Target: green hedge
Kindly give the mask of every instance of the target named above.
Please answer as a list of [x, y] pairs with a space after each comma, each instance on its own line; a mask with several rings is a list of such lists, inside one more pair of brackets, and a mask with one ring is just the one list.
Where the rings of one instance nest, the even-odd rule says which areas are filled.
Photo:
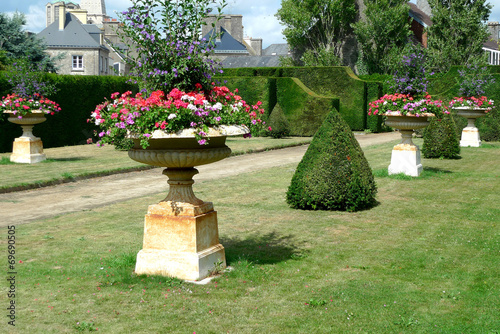
[[276, 78], [277, 82], [276, 86], [279, 93], [277, 96], [277, 101], [286, 117], [290, 126], [290, 135], [295, 136], [313, 136], [321, 125], [326, 117], [334, 108], [338, 110], [340, 102], [338, 98], [326, 97], [320, 96], [309, 89], [297, 78]]
[[367, 101], [365, 83], [356, 77], [349, 67], [291, 67], [282, 69], [282, 77], [291, 77], [300, 79], [304, 85], [319, 95], [323, 96], [340, 98], [340, 108], [338, 109], [343, 119], [345, 120], [352, 130], [364, 130], [366, 127], [366, 111]]
[[[381, 122], [375, 119], [368, 121], [367, 116], [368, 102], [379, 97], [382, 91], [383, 83], [377, 80], [368, 82], [361, 80], [347, 67], [342, 67], [297, 67], [275, 68], [241, 68], [225, 69], [223, 74], [217, 78], [222, 81], [227, 78], [237, 77], [243, 77], [292, 78], [296, 78], [300, 80], [304, 86], [319, 96], [334, 98], [339, 99], [339, 112], [352, 130], [363, 130], [367, 128], [374, 132], [379, 132], [384, 130]], [[278, 99], [282, 93], [278, 88], [276, 94]], [[255, 89], [252, 87], [246, 87], [250, 89]]]
[[[47, 121], [34, 127], [34, 134], [42, 139], [45, 148], [84, 144], [88, 138], [92, 137], [94, 130], [98, 128], [92, 123], [88, 123], [87, 120], [97, 104], [102, 103], [105, 97], [109, 98], [113, 92], [122, 92], [130, 90], [137, 92], [137, 86], [127, 83], [127, 79], [123, 77], [105, 76], [76, 76], [51, 74], [47, 76], [48, 80], [54, 83], [58, 89], [57, 93], [50, 98], [60, 104], [62, 111], [58, 114], [46, 116]], [[13, 140], [22, 134], [21, 126], [5, 121], [0, 124], [0, 152], [11, 152]], [[0, 79], [0, 91], [9, 91], [10, 87], [6, 88]]]
[[226, 85], [231, 90], [238, 89], [238, 94], [249, 104], [254, 104], [261, 100], [263, 107], [268, 117], [276, 104], [276, 78], [258, 77], [224, 77], [220, 84]]

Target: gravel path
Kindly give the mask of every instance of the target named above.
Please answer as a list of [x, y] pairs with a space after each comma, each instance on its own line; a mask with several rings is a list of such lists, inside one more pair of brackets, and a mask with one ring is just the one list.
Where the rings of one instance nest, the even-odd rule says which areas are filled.
[[[0, 207], [1, 217], [0, 226], [15, 225], [27, 223], [57, 215], [91, 209], [131, 199], [163, 192], [167, 194], [168, 190], [167, 179], [162, 174], [162, 167], [149, 170], [119, 174], [84, 180], [38, 189], [0, 194]], [[221, 161], [207, 165], [197, 167], [200, 173], [194, 177], [195, 182], [200, 182], [300, 162], [300, 161], [308, 146], [298, 146], [289, 148], [230, 157]], [[362, 147], [383, 143], [396, 140], [401, 137], [398, 132], [377, 134], [364, 134], [355, 136]]]

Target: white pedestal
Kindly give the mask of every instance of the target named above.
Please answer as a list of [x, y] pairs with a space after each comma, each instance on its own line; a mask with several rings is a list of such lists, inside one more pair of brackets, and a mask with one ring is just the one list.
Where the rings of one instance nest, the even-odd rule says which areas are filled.
[[28, 137], [23, 136], [15, 139], [13, 145], [13, 151], [10, 157], [10, 161], [18, 163], [30, 163], [28, 164], [37, 163], [46, 160], [46, 156], [43, 152], [43, 144], [40, 138], [32, 136]]
[[422, 173], [423, 167], [421, 163], [421, 157], [419, 148], [415, 145], [405, 144], [401, 144], [394, 146], [391, 158], [391, 163], [388, 168], [388, 175], [403, 173], [406, 175], [417, 177]]
[[468, 126], [463, 129], [461, 136], [460, 146], [463, 147], [478, 147], [482, 144], [481, 143], [479, 131], [475, 126], [472, 127]]
[[167, 276], [187, 280], [200, 280], [208, 276], [216, 270], [224, 269], [226, 265], [224, 248], [219, 241], [217, 215], [211, 202], [205, 202], [195, 197], [191, 187], [194, 182], [192, 178], [198, 171], [192, 168], [167, 169], [163, 173], [169, 177], [170, 189], [166, 199], [159, 203], [149, 206], [145, 219], [144, 230], [143, 249], [138, 253], [135, 270], [136, 274], [141, 274]]

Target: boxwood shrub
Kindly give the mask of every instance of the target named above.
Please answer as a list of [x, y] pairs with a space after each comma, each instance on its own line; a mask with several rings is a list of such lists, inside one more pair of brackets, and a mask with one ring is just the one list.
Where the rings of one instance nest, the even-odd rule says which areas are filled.
[[355, 211], [371, 207], [375, 202], [375, 197], [377, 190], [372, 171], [366, 159], [362, 150], [349, 127], [337, 111], [331, 111], [315, 135], [309, 147], [297, 168], [287, 192], [286, 197], [287, 202], [291, 207], [299, 209], [328, 210], [340, 210]]

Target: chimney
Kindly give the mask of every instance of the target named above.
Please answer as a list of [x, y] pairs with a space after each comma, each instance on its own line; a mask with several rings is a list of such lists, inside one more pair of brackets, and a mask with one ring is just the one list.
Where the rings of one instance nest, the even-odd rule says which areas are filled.
[[59, 6], [59, 29], [60, 31], [64, 30], [65, 24], [65, 20], [66, 14], [65, 7], [64, 3]]

